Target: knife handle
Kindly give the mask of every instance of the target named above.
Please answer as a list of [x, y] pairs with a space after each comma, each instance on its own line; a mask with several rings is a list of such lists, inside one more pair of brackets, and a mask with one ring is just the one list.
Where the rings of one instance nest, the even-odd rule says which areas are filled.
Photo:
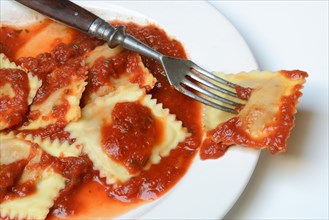
[[15, 0], [18, 2], [55, 20], [59, 21], [72, 27], [80, 30], [87, 33], [91, 25], [98, 17], [92, 13], [86, 10], [72, 2], [67, 0]]

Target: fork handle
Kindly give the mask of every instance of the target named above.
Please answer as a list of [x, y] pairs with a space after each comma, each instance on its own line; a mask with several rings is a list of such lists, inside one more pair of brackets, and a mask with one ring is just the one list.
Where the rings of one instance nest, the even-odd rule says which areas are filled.
[[55, 0], [15, 0], [18, 2], [45, 15], [70, 26], [80, 30], [87, 33], [91, 25], [98, 17], [92, 13], [69, 1]]
[[134, 51], [146, 56], [156, 59], [161, 61], [163, 55], [149, 47], [130, 35], [126, 34], [125, 27], [121, 26], [117, 28], [114, 27], [107, 22], [85, 9], [68, 0], [16, 0], [16, 1], [49, 17], [53, 19], [61, 22], [72, 27], [95, 36], [101, 39], [106, 40], [111, 48], [115, 47], [120, 44], [126, 49]]

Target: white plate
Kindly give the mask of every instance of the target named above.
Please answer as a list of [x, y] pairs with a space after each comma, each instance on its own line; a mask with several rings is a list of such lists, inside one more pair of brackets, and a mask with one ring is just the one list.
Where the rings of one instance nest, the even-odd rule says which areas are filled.
[[[230, 23], [214, 8], [209, 3], [202, 1], [126, 1], [77, 1], [77, 3], [88, 8], [105, 19], [111, 19], [116, 18], [143, 23], [155, 22], [165, 29], [167, 33], [175, 37], [183, 43], [191, 59], [202, 66], [210, 70], [223, 71], [229, 73], [257, 69], [257, 65], [253, 56], [248, 47], [240, 35]], [[218, 219], [223, 217], [235, 203], [247, 184], [258, 160], [259, 151], [237, 147], [233, 147], [221, 158], [217, 160], [200, 161], [197, 157], [184, 178], [168, 193], [160, 199], [150, 203], [120, 217], [126, 219], [134, 219], [138, 217], [145, 219]], [[12, 1], [1, 1], [1, 20], [6, 23], [19, 24], [36, 20], [40, 18]]]

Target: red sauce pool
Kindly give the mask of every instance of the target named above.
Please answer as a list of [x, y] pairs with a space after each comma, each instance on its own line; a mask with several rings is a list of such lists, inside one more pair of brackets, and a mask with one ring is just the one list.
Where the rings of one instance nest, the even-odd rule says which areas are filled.
[[[202, 139], [202, 122], [201, 105], [171, 88], [159, 63], [146, 57], [142, 57], [143, 63], [157, 79], [157, 83], [150, 93], [159, 103], [163, 103], [164, 108], [169, 108], [171, 114], [175, 114], [192, 135], [171, 152], [169, 156], [162, 159], [160, 163], [152, 166], [149, 170], [143, 171], [137, 176], [124, 183], [119, 183], [114, 186], [107, 186], [104, 179], [98, 177], [98, 173], [93, 171], [88, 164], [88, 159], [83, 158], [79, 160], [66, 158], [67, 161], [58, 161], [54, 164], [66, 163], [76, 168], [76, 175], [68, 175], [73, 183], [64, 190], [56, 201], [48, 217], [49, 219], [66, 217], [71, 218], [102, 217], [112, 218], [132, 209], [146, 201], [154, 200], [168, 191], [184, 176], [197, 152]], [[9, 58], [31, 70], [40, 78], [44, 78], [55, 67], [68, 63], [73, 62], [95, 47], [105, 43], [72, 30], [72, 42], [68, 45], [59, 44], [55, 49], [59, 53], [42, 54], [35, 58], [16, 58], [15, 52], [30, 38], [48, 25], [50, 21], [24, 28], [25, 31], [19, 31], [12, 27], [1, 27], [1, 43], [0, 52], [4, 52]], [[159, 51], [170, 56], [186, 58], [186, 54], [181, 43], [168, 37], [164, 31], [153, 25], [142, 27], [132, 23], [127, 23], [127, 32]], [[40, 131], [45, 137], [54, 135], [54, 132]], [[37, 100], [48, 95], [46, 91], [37, 97]], [[51, 77], [48, 82], [56, 87], [58, 82], [53, 82]], [[59, 164], [58, 172], [64, 172]], [[148, 155], [148, 149], [141, 155]], [[129, 115], [129, 110], [124, 113]], [[69, 138], [64, 136], [61, 138]]]
[[117, 103], [111, 113], [112, 123], [102, 127], [102, 142], [103, 148], [109, 157], [120, 163], [128, 169], [130, 173], [137, 173], [143, 170], [151, 155], [153, 147], [162, 140], [163, 133], [161, 123], [156, 120], [150, 109], [137, 102], [128, 102], [124, 103]]

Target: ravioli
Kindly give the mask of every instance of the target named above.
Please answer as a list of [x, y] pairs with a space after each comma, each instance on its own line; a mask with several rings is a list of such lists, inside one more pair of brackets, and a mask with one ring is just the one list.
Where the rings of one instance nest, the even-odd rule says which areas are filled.
[[120, 45], [115, 48], [109, 48], [108, 44], [105, 44], [97, 47], [86, 55], [86, 63], [89, 67], [88, 82], [83, 98], [83, 103], [86, 104], [90, 103], [98, 97], [104, 96], [113, 91], [118, 87], [136, 83], [142, 88], [149, 90], [154, 87], [156, 80], [146, 67], [145, 67], [139, 54], [129, 51], [124, 50]]
[[[86, 105], [82, 111], [82, 116], [79, 121], [70, 123], [66, 128], [76, 140], [79, 143], [83, 146], [83, 150], [89, 157], [94, 165], [94, 169], [99, 171], [101, 177], [105, 177], [107, 184], [118, 182], [124, 182], [133, 176], [138, 174], [141, 170], [146, 169], [153, 164], [159, 163], [162, 157], [168, 156], [171, 150], [173, 149], [189, 135], [186, 129], [182, 127], [182, 123], [176, 120], [174, 115], [169, 114], [169, 109], [162, 109], [162, 104], [156, 104], [156, 100], [152, 100], [150, 95], [146, 95], [145, 90], [141, 89], [136, 85], [121, 87], [108, 95], [98, 98], [91, 104]], [[111, 136], [112, 132], [106, 132], [106, 127], [111, 126], [117, 121], [125, 121], [126, 118], [120, 116], [125, 116], [123, 111], [118, 110], [119, 114], [113, 115], [117, 107], [123, 104], [127, 104], [134, 107], [134, 105], [149, 111], [148, 120], [156, 121], [158, 125], [157, 129], [159, 129], [158, 138], [148, 151], [141, 165], [141, 169], [137, 170], [132, 169], [125, 162], [129, 161], [135, 166], [132, 156], [128, 158], [116, 157], [120, 152], [125, 151], [127, 152], [131, 150], [126, 146], [132, 146], [119, 140], [121, 135], [127, 138], [132, 138], [133, 133], [138, 132], [137, 124], [131, 123], [123, 123], [123, 127], [118, 128], [122, 133], [115, 137]], [[116, 141], [111, 143], [109, 149], [106, 145], [106, 139], [117, 138]], [[128, 121], [132, 117], [127, 117]], [[148, 132], [146, 127], [144, 132]], [[139, 149], [143, 148], [141, 145]]]
[[[0, 211], [0, 215], [2, 218], [19, 219], [45, 219], [55, 199], [59, 195], [59, 191], [65, 186], [65, 178], [61, 175], [55, 172], [51, 166], [43, 167], [39, 165], [43, 152], [43, 151], [34, 144], [28, 141], [18, 139], [11, 134], [7, 134], [0, 133], [1, 142], [1, 164], [0, 162], [1, 169], [6, 170], [6, 166], [9, 166], [14, 163], [21, 163], [23, 160], [23, 169], [22, 173], [15, 177], [10, 178], [19, 178], [18, 182], [15, 185], [1, 186], [1, 190], [5, 190], [9, 187], [16, 187], [15, 191], [8, 191], [5, 197], [1, 198]], [[24, 196], [25, 190], [31, 188], [35, 190], [31, 193]], [[0, 172], [2, 181], [7, 175], [4, 173]], [[16, 192], [20, 195], [15, 195]], [[16, 191], [22, 191], [21, 193]]]
[[[272, 72], [266, 71], [262, 72], [256, 71], [248, 73], [243, 72], [235, 75], [227, 75], [218, 73], [219, 76], [227, 80], [243, 87], [252, 89], [251, 94], [243, 109], [236, 115], [217, 110], [207, 106], [205, 108], [205, 126], [208, 131], [206, 139], [201, 148], [201, 157], [205, 158], [216, 151], [225, 151], [228, 146], [235, 144], [256, 148], [268, 148], [271, 153], [276, 153], [286, 151], [286, 141], [294, 124], [294, 116], [298, 102], [298, 98], [302, 95], [301, 90], [307, 76], [306, 72], [296, 70], [294, 71], [286, 71]], [[221, 94], [223, 97], [228, 95]]]
[[58, 122], [63, 122], [68, 123], [73, 120], [77, 120], [80, 116], [79, 100], [83, 90], [86, 83], [82, 82], [76, 85], [72, 85], [61, 88], [54, 92], [43, 102], [31, 105], [31, 115], [39, 115], [27, 125], [20, 128], [20, 130], [32, 130], [37, 129], [41, 127], [45, 127], [51, 124]]
[[55, 172], [50, 168], [40, 171], [35, 175], [40, 175], [40, 178], [37, 183], [37, 192], [29, 196], [24, 197], [6, 201], [1, 203], [0, 207], [1, 217], [8, 217], [11, 219], [45, 219], [50, 209], [53, 205], [53, 201], [58, 195], [60, 190], [65, 187], [65, 179], [59, 174]]
[[88, 67], [92, 67], [95, 63], [96, 60], [102, 57], [107, 58], [111, 58], [117, 55], [123, 51], [124, 50], [122, 46], [120, 46], [120, 45], [114, 48], [110, 48], [108, 44], [109, 43], [106, 43], [102, 45], [97, 47], [93, 50], [86, 54], [86, 65], [87, 63]]
[[2, 132], [0, 132], [0, 165], [6, 165], [22, 160], [27, 160], [29, 157], [32, 150], [32, 143], [28, 141], [24, 140], [21, 140], [15, 137], [12, 133], [8, 134], [6, 134]]
[[20, 133], [16, 136], [22, 139], [28, 140], [39, 145], [43, 150], [52, 156], [57, 157], [78, 157], [82, 152], [82, 146], [78, 144], [74, 143], [69, 143], [69, 141], [62, 141], [58, 139], [51, 140], [51, 138], [47, 137], [46, 139], [39, 136], [32, 137], [34, 136], [31, 134], [25, 135], [22, 133]]
[[0, 76], [1, 80], [0, 85], [0, 100], [1, 104], [0, 113], [0, 130], [11, 127], [18, 124], [23, 121], [23, 116], [28, 112], [28, 107], [32, 102], [35, 96], [37, 91], [40, 87], [42, 82], [38, 78], [17, 65], [9, 60], [4, 54], [0, 54]]

